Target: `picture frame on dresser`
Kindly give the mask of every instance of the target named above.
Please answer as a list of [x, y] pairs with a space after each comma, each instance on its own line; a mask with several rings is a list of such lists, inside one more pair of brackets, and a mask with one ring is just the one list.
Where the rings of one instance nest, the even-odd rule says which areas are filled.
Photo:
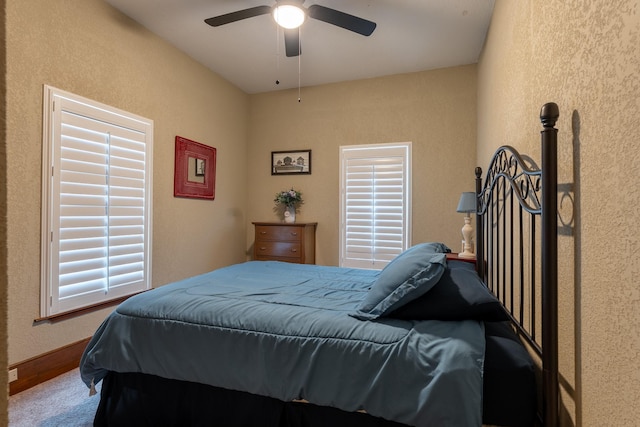
[[311, 149], [306, 150], [273, 151], [271, 151], [271, 175], [286, 175], [311, 174]]
[[215, 198], [216, 148], [199, 143], [176, 135], [175, 140], [174, 192], [174, 197], [196, 198], [213, 200]]

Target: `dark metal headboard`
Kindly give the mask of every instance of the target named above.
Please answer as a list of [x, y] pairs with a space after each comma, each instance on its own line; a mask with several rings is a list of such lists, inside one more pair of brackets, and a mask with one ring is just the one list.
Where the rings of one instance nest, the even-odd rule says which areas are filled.
[[504, 146], [498, 149], [492, 158], [483, 184], [481, 168], [476, 168], [476, 190], [478, 206], [476, 220], [477, 264], [478, 272], [489, 288], [500, 300], [509, 314], [517, 330], [541, 359], [542, 367], [543, 420], [545, 426], [556, 426], [558, 421], [557, 248], [557, 130], [554, 126], [559, 116], [558, 106], [554, 102], [543, 105], [540, 116], [543, 127], [541, 134], [542, 155], [540, 168], [533, 161], [510, 146]]

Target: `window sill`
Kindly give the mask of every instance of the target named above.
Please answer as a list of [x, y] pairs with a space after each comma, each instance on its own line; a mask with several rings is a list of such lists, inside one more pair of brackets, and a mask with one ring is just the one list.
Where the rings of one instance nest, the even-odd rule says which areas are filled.
[[45, 322], [54, 323], [72, 318], [77, 317], [106, 308], [116, 306], [131, 297], [141, 293], [147, 292], [148, 291], [143, 291], [134, 294], [99, 303], [97, 304], [49, 316], [34, 319], [34, 324], [42, 323]]

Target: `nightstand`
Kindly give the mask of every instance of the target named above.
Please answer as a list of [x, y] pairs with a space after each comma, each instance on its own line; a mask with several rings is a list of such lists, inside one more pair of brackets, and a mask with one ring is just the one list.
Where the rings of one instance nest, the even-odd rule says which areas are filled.
[[304, 264], [315, 264], [315, 234], [317, 223], [281, 223], [253, 222], [255, 229], [254, 252], [254, 260], [273, 260]]
[[469, 258], [459, 257], [459, 253], [447, 253], [446, 256], [447, 260], [451, 260], [468, 262], [474, 264], [475, 266], [476, 262], [476, 258]]

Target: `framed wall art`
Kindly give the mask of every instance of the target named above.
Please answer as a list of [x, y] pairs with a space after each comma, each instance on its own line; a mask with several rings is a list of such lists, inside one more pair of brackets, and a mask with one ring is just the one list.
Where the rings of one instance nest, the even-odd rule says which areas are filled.
[[176, 135], [175, 142], [174, 194], [174, 197], [185, 197], [190, 198], [215, 199], [216, 148], [211, 147]]
[[311, 174], [311, 150], [299, 150], [295, 151], [273, 151], [271, 154], [271, 175], [277, 175], [306, 174]]

